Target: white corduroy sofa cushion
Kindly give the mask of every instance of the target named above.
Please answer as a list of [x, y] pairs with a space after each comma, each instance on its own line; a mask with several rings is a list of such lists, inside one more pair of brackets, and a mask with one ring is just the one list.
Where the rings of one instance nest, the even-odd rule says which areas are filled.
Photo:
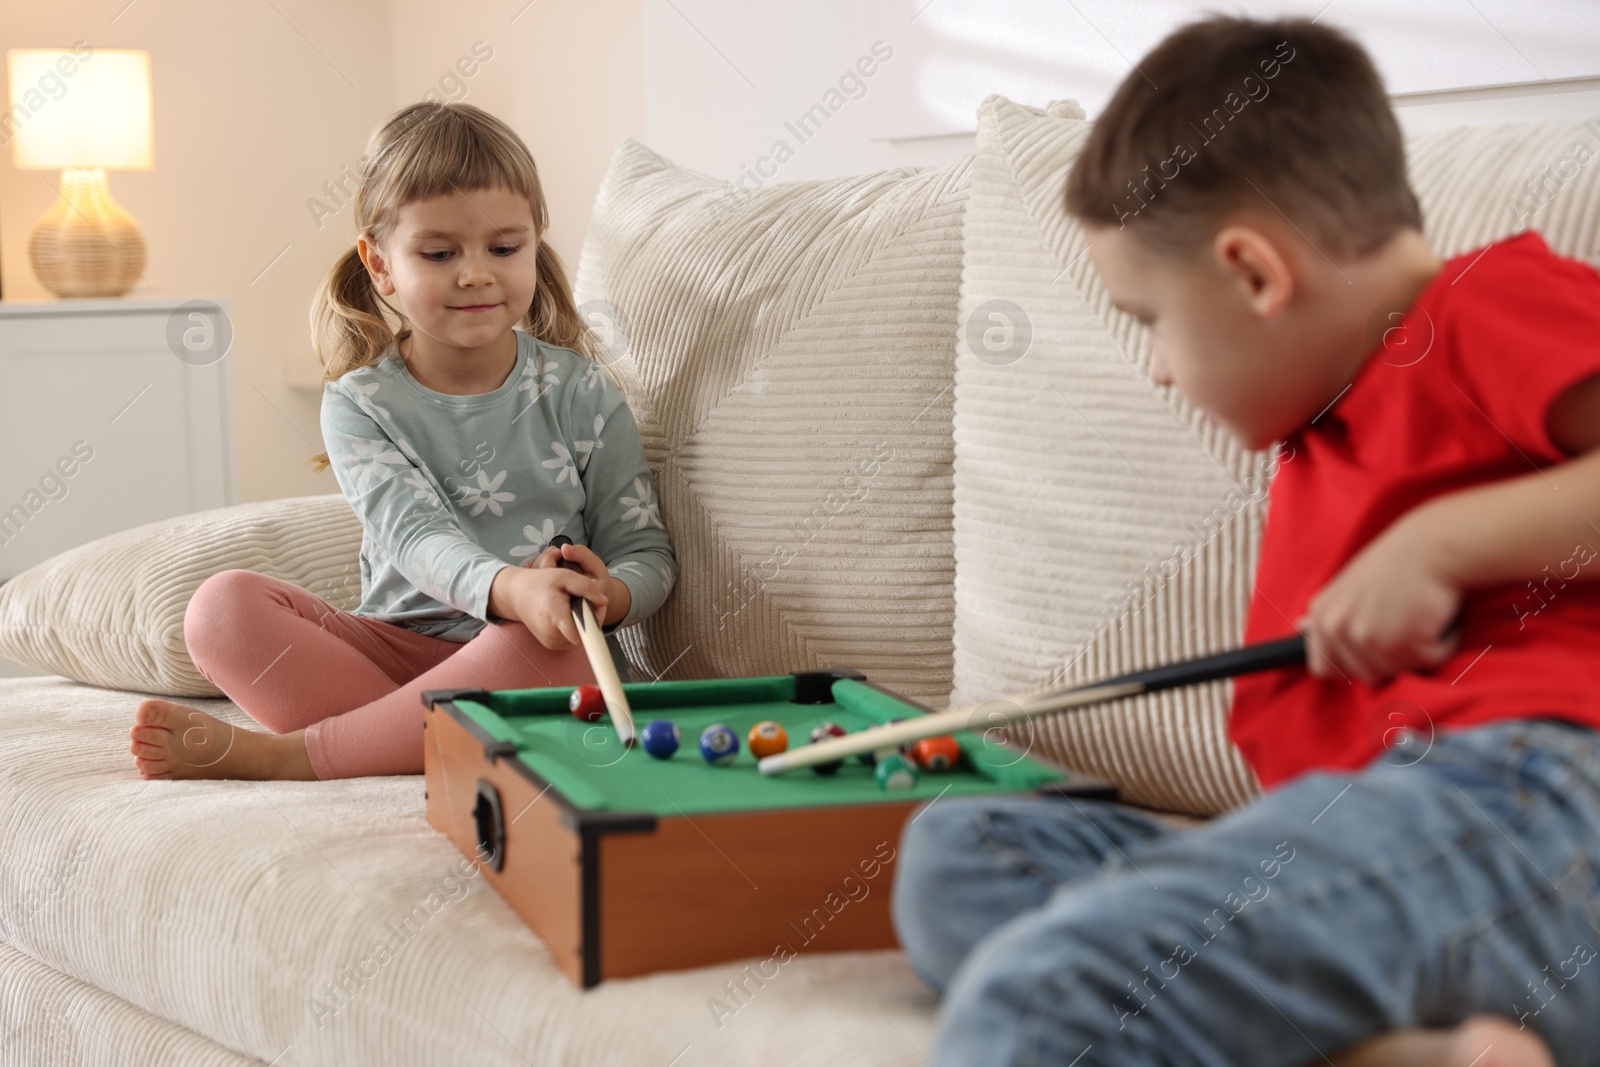
[[0, 587], [0, 656], [91, 685], [174, 696], [215, 697], [222, 693], [194, 667], [183, 639], [183, 618], [190, 599], [207, 576], [238, 567], [283, 578], [348, 611], [360, 602], [361, 584], [358, 557], [362, 534], [360, 523], [341, 494], [332, 494], [247, 504], [194, 513], [125, 530], [69, 550], [31, 567]]
[[607, 335], [646, 449], [681, 572], [674, 594], [657, 614], [621, 636], [628, 655], [650, 675], [683, 678], [777, 673], [822, 666], [851, 666], [906, 695], [942, 703], [949, 693], [954, 576], [951, 525], [951, 376], [968, 159], [937, 169], [904, 169], [837, 179], [776, 184], [744, 191], [679, 168], [631, 140], [618, 148], [599, 194], [578, 270], [577, 292], [584, 314]]
[[[1044, 112], [993, 96], [982, 106], [966, 228], [955, 394], [955, 532], [957, 573], [954, 699], [961, 703], [1102, 677], [1235, 646], [1243, 633], [1273, 460], [1267, 453], [1247, 453], [1172, 390], [1150, 383], [1148, 332], [1112, 306], [1085, 253], [1084, 237], [1061, 207], [1065, 177], [1090, 128], [1071, 103]], [[1581, 141], [1600, 154], [1600, 123], [1460, 128], [1407, 140], [1410, 173], [1435, 250], [1448, 258], [1533, 224], [1556, 250], [1600, 264], [1600, 167], [1561, 166]], [[1258, 786], [1225, 732], [1230, 684], [1219, 682], [1046, 719], [1015, 734], [1037, 754], [1116, 781], [1128, 801], [1175, 811], [1212, 815], [1250, 798]]]
[[[314, 782], [140, 781], [127, 750], [128, 728], [141, 694], [110, 692], [58, 679], [0, 679], [0, 749], [9, 760], [0, 795], [0, 1064], [207, 1065], [565, 1067], [616, 1065], [730, 1067], [912, 1067], [926, 1062], [937, 1004], [899, 952], [829, 953], [825, 929], [811, 946], [797, 937], [784, 953], [577, 989], [560, 973], [543, 944], [445, 837], [427, 826], [422, 778], [405, 776]], [[199, 706], [241, 728], [254, 725], [230, 703], [219, 699]], [[37, 965], [12, 970], [18, 956]]]

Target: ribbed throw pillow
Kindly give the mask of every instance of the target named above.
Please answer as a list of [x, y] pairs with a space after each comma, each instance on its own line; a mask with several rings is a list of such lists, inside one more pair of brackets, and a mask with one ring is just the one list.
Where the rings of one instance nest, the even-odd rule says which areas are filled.
[[195, 668], [184, 642], [183, 619], [188, 602], [202, 581], [214, 573], [235, 568], [250, 569], [288, 580], [346, 611], [360, 602], [361, 584], [358, 557], [362, 534], [360, 523], [341, 494], [331, 494], [246, 504], [199, 512], [126, 530], [59, 554], [28, 569], [0, 587], [0, 656], [95, 686], [173, 696], [216, 697], [223, 694]]
[[[1090, 129], [1076, 106], [1057, 106], [1052, 114], [993, 96], [982, 106], [966, 227], [955, 407], [955, 530], [957, 569], [954, 700], [961, 703], [1104, 677], [1238, 645], [1243, 630], [1272, 465], [1269, 454], [1245, 452], [1174, 392], [1150, 383], [1147, 331], [1113, 307], [1085, 253], [1084, 236], [1061, 209], [1065, 175]], [[1411, 181], [1422, 202], [1428, 235], [1439, 253], [1448, 257], [1532, 225], [1559, 251], [1600, 262], [1600, 167], [1570, 164], [1580, 141], [1600, 155], [1600, 123], [1462, 128], [1408, 140]], [[1229, 683], [1220, 682], [1041, 720], [1015, 735], [1039, 755], [1117, 781], [1126, 800], [1170, 810], [1207, 815], [1239, 804], [1256, 792], [1255, 778], [1226, 736]]]
[[681, 572], [672, 597], [654, 617], [620, 634], [630, 657], [650, 677], [692, 678], [776, 673], [823, 666], [851, 666], [906, 695], [942, 703], [950, 689], [953, 602], [951, 390], [968, 158], [948, 166], [740, 189], [675, 166], [631, 140], [619, 146], [599, 194], [578, 270], [577, 293], [585, 317], [606, 336], [641, 432]]

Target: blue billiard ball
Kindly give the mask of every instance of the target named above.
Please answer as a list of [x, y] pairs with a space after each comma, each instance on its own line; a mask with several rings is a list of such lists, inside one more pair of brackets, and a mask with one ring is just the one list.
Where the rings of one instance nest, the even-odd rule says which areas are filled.
[[676, 724], [668, 720], [657, 719], [649, 722], [645, 725], [640, 735], [642, 744], [646, 752], [651, 756], [658, 759], [668, 759], [678, 750], [680, 742], [679, 730]]
[[700, 753], [707, 762], [716, 765], [729, 763], [738, 755], [740, 746], [737, 734], [724, 724], [714, 724], [703, 731], [700, 738]]

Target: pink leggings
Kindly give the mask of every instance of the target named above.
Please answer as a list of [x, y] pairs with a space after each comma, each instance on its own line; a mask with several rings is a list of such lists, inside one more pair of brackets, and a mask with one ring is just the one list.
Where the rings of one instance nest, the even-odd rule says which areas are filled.
[[213, 574], [199, 587], [185, 611], [184, 638], [198, 670], [263, 727], [280, 734], [304, 729], [308, 757], [319, 779], [422, 773], [424, 756], [422, 691], [473, 686], [487, 690], [590, 684], [596, 680], [581, 647], [549, 651], [519, 622], [491, 623], [465, 645], [420, 634], [403, 627], [342, 611], [291, 583], [248, 570], [236, 569]]

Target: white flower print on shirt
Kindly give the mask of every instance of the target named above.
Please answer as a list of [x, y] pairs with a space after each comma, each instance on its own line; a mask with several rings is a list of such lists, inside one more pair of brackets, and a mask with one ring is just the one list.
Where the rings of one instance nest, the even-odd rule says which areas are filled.
[[484, 469], [480, 467], [477, 473], [477, 486], [463, 486], [461, 490], [462, 504], [472, 504], [473, 508], [469, 517], [476, 517], [487, 507], [497, 518], [505, 513], [500, 503], [516, 500], [515, 494], [498, 491], [509, 471], [503, 470], [491, 480]]
[[415, 489], [414, 499], [427, 501], [435, 508], [443, 507], [437, 482], [427, 464], [405, 438], [397, 438], [396, 443], [399, 449], [421, 472], [414, 471], [406, 477], [406, 482]]
[[379, 390], [380, 384], [377, 380], [365, 384], [353, 380], [347, 383], [356, 394], [355, 399], [356, 405], [371, 417], [379, 416], [392, 421], [391, 413], [372, 399]]
[[579, 473], [584, 472], [593, 453], [605, 445], [600, 436], [605, 423], [603, 417], [596, 415], [593, 424], [594, 440], [581, 440], [574, 442], [577, 455], [577, 469]]
[[448, 559], [454, 547], [447, 543], [438, 543], [427, 549], [415, 560], [420, 572], [411, 580], [416, 588], [429, 597], [443, 604], [449, 604], [446, 594], [453, 574], [448, 565]]
[[437, 492], [421, 471], [413, 469], [405, 478], [405, 483], [414, 489], [413, 498], [417, 500], [426, 502], [433, 508], [442, 508], [442, 502]]
[[392, 562], [392, 558], [384, 542], [373, 536], [367, 530], [363, 546], [370, 561], [375, 563], [386, 564]]
[[512, 547], [509, 555], [521, 558], [535, 558], [544, 552], [554, 538], [565, 530], [566, 524], [556, 528], [552, 519], [546, 518], [541, 526], [527, 525], [523, 527], [523, 536], [529, 538], [529, 543]]
[[592, 390], [597, 383], [602, 373], [602, 367], [597, 363], [591, 363], [589, 365], [582, 382], [583, 387], [586, 392]]
[[537, 389], [532, 398], [537, 399], [559, 384], [561, 378], [555, 373], [559, 368], [555, 361], [541, 363], [536, 355], [526, 363], [523, 372], [523, 379], [518, 386], [518, 392], [527, 391], [532, 392]]
[[636, 532], [652, 524], [664, 529], [664, 525], [659, 518], [658, 505], [654, 498], [653, 487], [642, 478], [635, 478], [633, 485], [635, 496], [622, 496], [617, 499], [628, 508], [621, 515], [619, 521], [624, 524], [630, 521], [637, 520], [633, 528]]
[[570, 478], [571, 483], [575, 487], [579, 485], [578, 472], [573, 463], [573, 456], [562, 442], [552, 442], [551, 447], [555, 458], [549, 459], [542, 462], [543, 468], [557, 471], [556, 483], [558, 486]]
[[340, 434], [352, 453], [340, 459], [350, 477], [356, 492], [362, 494], [388, 480], [407, 466], [406, 458], [386, 440], [371, 440], [347, 434]]
[[637, 560], [629, 560], [609, 568], [613, 576], [619, 576], [625, 573], [634, 575], [641, 580], [655, 579], [659, 584], [663, 598], [670, 591], [673, 581], [673, 575], [671, 569], [663, 565], [646, 566]]

